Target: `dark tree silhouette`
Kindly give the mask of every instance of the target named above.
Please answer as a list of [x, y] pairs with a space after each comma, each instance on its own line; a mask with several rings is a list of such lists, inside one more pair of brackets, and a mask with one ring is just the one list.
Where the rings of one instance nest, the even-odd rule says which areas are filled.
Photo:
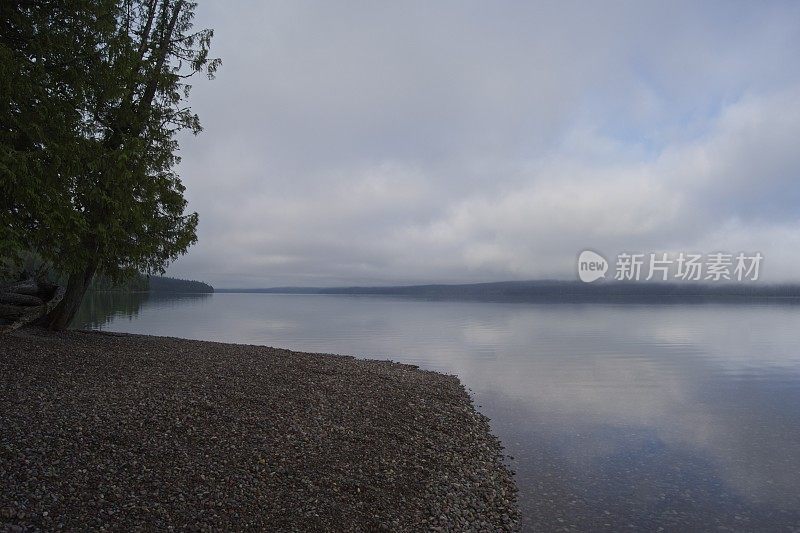
[[2, 4], [0, 56], [4, 92], [8, 94], [0, 110], [2, 192], [5, 234], [0, 245], [3, 255], [33, 249], [68, 277], [65, 297], [49, 316], [49, 327], [60, 330], [69, 324], [96, 272], [117, 280], [136, 272], [163, 273], [167, 265], [196, 241], [197, 213], [185, 213], [184, 188], [174, 170], [178, 162], [176, 133], [185, 128], [197, 134], [201, 129], [198, 118], [186, 104], [190, 89], [186, 79], [200, 72], [212, 77], [220, 62], [208, 57], [212, 30], [193, 31], [194, 3], [183, 0], [8, 0]]

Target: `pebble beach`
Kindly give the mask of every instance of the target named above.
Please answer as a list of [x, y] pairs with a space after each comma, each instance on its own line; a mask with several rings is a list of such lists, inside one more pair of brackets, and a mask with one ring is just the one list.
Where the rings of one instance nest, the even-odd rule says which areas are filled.
[[488, 420], [475, 410], [468, 393], [457, 378], [408, 365], [336, 355], [303, 353], [274, 348], [100, 332], [23, 330], [0, 339], [0, 531], [71, 530], [144, 530], [419, 531], [514, 531], [518, 529], [516, 488], [498, 440], [491, 434]]

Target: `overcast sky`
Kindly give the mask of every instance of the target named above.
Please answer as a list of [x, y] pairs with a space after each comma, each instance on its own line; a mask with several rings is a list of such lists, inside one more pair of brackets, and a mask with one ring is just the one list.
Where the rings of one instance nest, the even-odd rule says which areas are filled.
[[589, 247], [611, 258], [620, 251], [762, 252], [764, 280], [800, 280], [800, 2], [532, 2], [472, 1], [336, 2], [200, 0], [197, 24], [216, 30], [212, 53], [224, 60], [216, 81], [196, 80], [191, 102], [206, 129], [199, 137], [183, 136], [180, 171], [192, 209], [200, 214], [199, 242], [169, 269], [169, 275], [205, 280], [217, 287], [245, 287], [460, 282], [547, 278], [575, 279], [576, 254]]

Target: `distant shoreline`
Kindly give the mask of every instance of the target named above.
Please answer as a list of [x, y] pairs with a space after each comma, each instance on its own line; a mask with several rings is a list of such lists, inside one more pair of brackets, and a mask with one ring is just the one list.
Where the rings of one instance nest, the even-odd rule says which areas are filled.
[[400, 296], [418, 299], [497, 302], [562, 303], [707, 303], [719, 302], [732, 303], [757, 302], [800, 303], [800, 285], [789, 284], [729, 283], [722, 284], [601, 282], [588, 284], [576, 281], [519, 281], [464, 284], [441, 284], [371, 287], [362, 286], [342, 287], [291, 287], [214, 289], [218, 293], [306, 294], [329, 295], [371, 295]]

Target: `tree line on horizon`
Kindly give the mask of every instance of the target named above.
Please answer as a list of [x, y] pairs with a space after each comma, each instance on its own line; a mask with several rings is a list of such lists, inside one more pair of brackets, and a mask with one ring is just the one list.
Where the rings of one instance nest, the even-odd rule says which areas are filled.
[[214, 288], [210, 285], [200, 281], [183, 279], [164, 276], [151, 276], [140, 273], [117, 282], [111, 277], [101, 274], [95, 276], [88, 290], [93, 291], [134, 292], [161, 292], [184, 293], [214, 293]]
[[167, 265], [195, 243], [198, 214], [188, 212], [183, 185], [176, 171], [179, 132], [186, 130], [196, 134], [202, 131], [199, 120], [188, 105], [191, 77], [201, 73], [212, 79], [221, 61], [209, 56], [213, 30], [192, 28], [196, 3], [184, 0], [5, 0], [0, 3], [0, 181], [0, 264], [5, 271], [21, 270], [25, 257], [35, 253], [46, 267], [39, 269], [65, 281], [65, 295], [46, 318], [50, 329], [63, 329], [70, 323], [91, 283], [123, 283], [143, 275], [164, 274]]

